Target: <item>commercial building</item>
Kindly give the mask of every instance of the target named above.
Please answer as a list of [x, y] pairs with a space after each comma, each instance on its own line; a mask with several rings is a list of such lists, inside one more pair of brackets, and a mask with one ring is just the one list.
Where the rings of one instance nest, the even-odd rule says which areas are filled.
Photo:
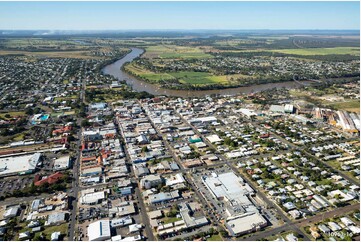
[[61, 157], [60, 157], [55, 160], [54, 161], [54, 168], [53, 166], [54, 171], [65, 170], [69, 168], [70, 166], [70, 156], [63, 156]]
[[84, 194], [81, 198], [81, 204], [92, 205], [97, 204], [104, 200], [105, 198], [105, 192], [103, 191], [98, 191], [100, 192], [95, 192]]
[[203, 176], [202, 180], [212, 195], [218, 200], [223, 200], [226, 206], [225, 211], [228, 216], [225, 224], [227, 228], [232, 236], [238, 236], [258, 229], [267, 225], [267, 221], [262, 216], [259, 212], [257, 207], [254, 203], [252, 196], [254, 192], [252, 188], [248, 184], [244, 182], [242, 178], [237, 176], [232, 172], [228, 172], [226, 173], [218, 174], [214, 173], [210, 176]]
[[18, 156], [14, 156], [2, 158], [0, 158], [0, 177], [15, 175], [20, 175], [33, 173], [35, 170], [40, 161], [41, 157], [41, 153], [37, 153], [30, 155]]
[[178, 189], [174, 191], [170, 192], [162, 192], [157, 194], [153, 194], [149, 196], [149, 200], [151, 204], [166, 202], [171, 200], [176, 199], [180, 197]]
[[109, 240], [111, 237], [110, 223], [109, 220], [100, 220], [93, 223], [89, 224], [88, 229], [87, 227], [89, 241], [102, 241]]
[[232, 237], [233, 236], [237, 236], [245, 234], [256, 231], [266, 226], [267, 226], [267, 221], [257, 212], [252, 212], [248, 213], [242, 214], [241, 215], [233, 217], [227, 218], [225, 225], [229, 231]]

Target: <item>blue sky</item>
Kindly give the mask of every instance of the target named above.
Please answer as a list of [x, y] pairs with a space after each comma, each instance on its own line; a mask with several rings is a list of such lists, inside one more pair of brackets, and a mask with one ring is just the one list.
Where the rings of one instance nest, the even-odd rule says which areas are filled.
[[19, 29], [72, 30], [112, 30], [135, 29], [360, 29], [360, 6], [358, 1], [354, 2], [0, 2], [0, 29]]

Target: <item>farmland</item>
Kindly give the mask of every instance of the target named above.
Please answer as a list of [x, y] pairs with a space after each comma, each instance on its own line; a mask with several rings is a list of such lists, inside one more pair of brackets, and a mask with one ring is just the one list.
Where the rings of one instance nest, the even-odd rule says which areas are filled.
[[360, 49], [355, 47], [336, 47], [334, 48], [315, 48], [295, 49], [288, 49], [270, 50], [268, 51], [287, 54], [298, 55], [306, 55], [304, 56], [313, 55], [333, 55], [331, 54], [338, 55], [354, 55], [359, 56], [360, 54]]
[[37, 57], [59, 58], [65, 58], [86, 59], [91, 59], [98, 58], [100, 57], [95, 57], [91, 55], [90, 51], [39, 51], [35, 52], [16, 50], [0, 50], [0, 56], [23, 56], [39, 58]]
[[144, 57], [149, 58], [159, 58], [172, 59], [176, 59], [183, 58], [181, 59], [201, 58], [208, 58], [213, 57], [209, 54], [204, 53], [204, 51], [199, 48], [170, 45], [155, 45], [157, 46], [152, 46], [146, 47], [146, 52], [144, 56]]

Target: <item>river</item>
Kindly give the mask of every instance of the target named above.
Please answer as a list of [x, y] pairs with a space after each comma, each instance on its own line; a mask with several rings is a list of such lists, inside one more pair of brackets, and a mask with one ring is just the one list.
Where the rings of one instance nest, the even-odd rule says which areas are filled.
[[293, 82], [295, 81], [276, 83], [272, 83], [243, 87], [223, 89], [211, 90], [202, 90], [198, 91], [194, 90], [175, 90], [162, 88], [156, 85], [152, 84], [139, 80], [132, 76], [124, 72], [121, 68], [124, 64], [130, 62], [141, 55], [145, 51], [138, 48], [131, 48], [131, 52], [129, 53], [121, 59], [109, 65], [105, 66], [102, 70], [103, 74], [108, 74], [116, 78], [121, 81], [124, 81], [136, 91], [140, 92], [145, 91], [154, 95], [161, 95], [181, 97], [200, 97], [213, 94], [226, 95], [231, 95], [248, 94], [270, 89], [275, 88], [287, 88], [289, 89], [301, 87], [303, 85], [308, 85], [312, 81]]

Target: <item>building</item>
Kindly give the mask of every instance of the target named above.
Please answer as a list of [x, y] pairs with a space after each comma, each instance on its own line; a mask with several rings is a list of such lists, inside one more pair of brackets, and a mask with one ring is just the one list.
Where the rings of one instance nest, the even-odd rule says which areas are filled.
[[90, 104], [89, 107], [90, 110], [103, 110], [107, 107], [107, 103], [92, 103], [94, 104]]
[[104, 191], [100, 191], [98, 192], [93, 192], [85, 194], [81, 197], [81, 204], [90, 205], [94, 205], [99, 203], [105, 199], [105, 193]]
[[53, 232], [51, 235], [51, 241], [58, 241], [60, 238], [61, 233], [59, 232]]
[[146, 176], [140, 180], [141, 187], [147, 189], [154, 188], [163, 183], [163, 181], [160, 175], [148, 175]]
[[63, 212], [57, 212], [50, 214], [48, 217], [47, 221], [45, 222], [45, 226], [49, 225], [53, 225], [62, 223], [66, 222], [67, 213]]
[[174, 191], [170, 192], [162, 192], [157, 194], [153, 194], [149, 196], [149, 200], [151, 204], [166, 202], [171, 200], [176, 199], [180, 197], [178, 189]]
[[53, 167], [54, 171], [65, 170], [69, 168], [70, 166], [70, 156], [64, 156], [60, 157], [54, 160], [54, 165]]
[[191, 124], [200, 123], [212, 123], [217, 121], [217, 118], [213, 116], [208, 116], [210, 117], [202, 117], [196, 118], [189, 120], [190, 125]]
[[64, 176], [63, 175], [63, 174], [59, 172], [57, 172], [47, 177], [45, 177], [40, 180], [34, 182], [35, 187], [36, 186], [40, 186], [46, 183], [50, 184], [54, 184], [55, 183]]
[[99, 220], [90, 224], [89, 225], [87, 229], [89, 241], [102, 241], [109, 240], [111, 237], [110, 223], [109, 220]]
[[129, 217], [118, 218], [120, 219], [115, 219], [111, 220], [111, 227], [115, 228], [118, 227], [123, 227], [129, 225], [133, 223], [133, 221], [132, 217], [128, 216]]
[[15, 156], [0, 158], [0, 177], [9, 176], [18, 174], [19, 175], [30, 174], [34, 172], [36, 170], [37, 166], [40, 162], [41, 157], [41, 153], [36, 153], [31, 155]]
[[185, 180], [182, 174], [180, 173], [176, 173], [178, 174], [172, 175], [169, 177], [165, 179], [165, 185], [168, 186], [172, 186], [186, 182], [185, 181]]
[[229, 231], [231, 236], [238, 236], [249, 233], [254, 232], [261, 229], [262, 228], [267, 226], [267, 221], [257, 212], [252, 212], [248, 213], [242, 214], [241, 215], [233, 217], [227, 218], [225, 225]]
[[286, 104], [284, 108], [284, 112], [287, 113], [294, 113], [294, 106], [290, 104]]
[[271, 105], [269, 109], [270, 112], [277, 113], [284, 113], [285, 108], [284, 107], [283, 105]]
[[252, 188], [248, 184], [244, 182], [242, 178], [237, 176], [232, 172], [228, 172], [220, 174], [212, 173], [211, 176], [203, 176], [202, 181], [214, 197], [218, 200], [223, 200], [225, 204], [225, 211], [227, 215], [225, 224], [229, 232], [233, 236], [238, 236], [261, 228], [267, 226], [267, 222], [259, 212], [257, 207], [254, 203], [252, 196], [254, 192]]
[[3, 216], [5, 219], [12, 218], [17, 216], [20, 210], [19, 206], [14, 206], [9, 208], [8, 208], [3, 215]]
[[103, 167], [97, 166], [96, 167], [86, 168], [81, 171], [81, 176], [93, 176], [102, 174], [103, 171], [102, 168]]
[[220, 139], [219, 136], [216, 134], [212, 134], [214, 135], [210, 135], [205, 138], [208, 139], [210, 143], [217, 143], [222, 141], [221, 137]]

